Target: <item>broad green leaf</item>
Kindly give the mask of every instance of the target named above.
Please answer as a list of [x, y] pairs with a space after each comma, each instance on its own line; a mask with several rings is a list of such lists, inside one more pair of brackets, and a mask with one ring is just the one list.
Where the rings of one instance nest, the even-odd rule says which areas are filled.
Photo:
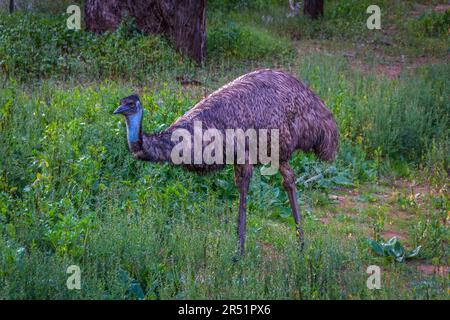
[[401, 257], [405, 255], [405, 250], [404, 248], [398, 240], [396, 237], [395, 240], [393, 244], [392, 245], [392, 251], [396, 257]]
[[373, 240], [369, 239], [369, 243], [371, 247], [378, 255], [385, 256], [385, 253], [383, 247], [377, 242]]
[[130, 286], [129, 290], [135, 295], [137, 299], [142, 300], [145, 298], [144, 292], [143, 291], [139, 283], [135, 280], [133, 280], [130, 285]]
[[409, 252], [404, 256], [407, 258], [409, 258], [417, 256], [421, 249], [421, 246], [416, 247], [414, 250], [413, 250]]

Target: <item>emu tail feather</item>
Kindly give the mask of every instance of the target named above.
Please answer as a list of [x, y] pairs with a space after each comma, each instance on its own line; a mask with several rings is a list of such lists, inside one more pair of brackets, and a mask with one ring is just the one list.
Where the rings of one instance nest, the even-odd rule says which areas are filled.
[[318, 139], [314, 148], [314, 152], [319, 159], [321, 160], [330, 162], [334, 160], [338, 149], [339, 134], [334, 120], [331, 115], [331, 117], [324, 121], [326, 122], [321, 127], [321, 135], [319, 135]]

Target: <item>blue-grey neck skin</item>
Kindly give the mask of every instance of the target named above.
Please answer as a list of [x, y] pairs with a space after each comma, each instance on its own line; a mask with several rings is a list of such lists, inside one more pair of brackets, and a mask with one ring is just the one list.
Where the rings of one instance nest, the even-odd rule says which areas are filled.
[[127, 130], [127, 134], [128, 142], [130, 145], [139, 141], [140, 140], [141, 128], [142, 118], [143, 114], [143, 110], [141, 107], [138, 112], [132, 115], [131, 115], [126, 118]]

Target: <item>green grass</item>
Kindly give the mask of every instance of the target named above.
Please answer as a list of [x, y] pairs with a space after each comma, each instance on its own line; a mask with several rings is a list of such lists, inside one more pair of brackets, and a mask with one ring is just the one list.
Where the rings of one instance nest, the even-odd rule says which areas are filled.
[[[403, 264], [373, 254], [365, 238], [379, 238], [385, 231], [397, 231], [407, 238], [401, 242], [409, 249], [422, 245], [416, 264], [448, 265], [448, 244], [449, 92], [449, 67], [445, 62], [424, 66], [394, 79], [354, 70], [342, 55], [325, 52], [304, 52], [289, 29], [302, 25], [309, 38], [335, 41], [339, 35], [328, 31], [345, 20], [360, 19], [353, 7], [332, 1], [326, 10], [328, 20], [311, 24], [302, 17], [297, 20], [282, 19], [284, 11], [277, 1], [271, 1], [274, 25], [264, 26], [259, 15], [265, 7], [264, 1], [231, 1], [224, 12], [222, 1], [212, 1], [209, 15], [207, 41], [208, 59], [204, 66], [196, 66], [173, 50], [169, 42], [161, 37], [140, 35], [129, 20], [118, 31], [99, 36], [83, 32], [69, 32], [63, 28], [64, 16], [15, 13], [12, 17], [0, 12], [0, 134], [0, 299], [179, 299], [183, 298], [200, 299], [448, 299], [448, 277], [423, 275], [411, 262]], [[325, 102], [336, 117], [341, 137], [339, 154], [334, 164], [319, 163], [312, 155], [296, 154], [291, 162], [296, 173], [300, 205], [305, 224], [306, 248], [299, 253], [288, 201], [279, 176], [263, 176], [256, 170], [249, 191], [247, 255], [236, 263], [231, 263], [236, 254], [236, 225], [238, 198], [230, 166], [215, 175], [198, 176], [170, 166], [136, 162], [127, 151], [123, 119], [111, 115], [121, 97], [139, 92], [145, 109], [144, 130], [151, 132], [164, 129], [204, 96], [237, 76], [261, 66], [281, 67], [304, 80]], [[431, 15], [423, 23], [430, 31], [420, 36], [405, 28], [411, 39], [431, 39], [443, 45], [442, 17]], [[367, 290], [365, 269], [375, 263], [383, 268], [382, 290]], [[67, 266], [80, 265], [82, 290], [66, 289]], [[357, 25], [342, 29], [342, 38], [353, 41], [365, 37]], [[183, 87], [177, 79], [180, 75], [198, 79], [203, 85]], [[427, 185], [430, 192], [410, 190], [398, 183]], [[413, 6], [408, 3], [393, 6], [392, 15]], [[417, 53], [414, 44], [406, 42], [391, 52], [402, 51], [402, 45]]]
[[168, 40], [158, 36], [144, 36], [135, 30], [134, 22], [129, 20], [124, 21], [118, 30], [98, 36], [84, 31], [75, 32], [66, 28], [67, 15], [45, 15], [17, 12], [12, 15], [0, 12], [0, 38], [2, 42], [0, 49], [0, 69], [5, 77], [12, 77], [24, 81], [36, 78], [56, 78], [65, 80], [71, 77], [77, 77], [78, 81], [89, 81], [100, 78], [112, 78], [135, 79], [141, 81], [149, 80], [153, 75], [168, 72], [181, 74], [190, 68], [191, 62], [186, 60], [171, 47]]
[[[23, 85], [9, 83], [2, 89], [1, 148], [2, 156], [1, 189], [2, 274], [0, 278], [2, 298], [133, 298], [129, 283], [121, 281], [124, 272], [137, 281], [148, 298], [302, 298], [306, 299], [349, 298], [424, 298], [422, 294], [401, 289], [415, 281], [420, 283], [420, 276], [398, 266], [390, 266], [396, 270], [388, 288], [376, 293], [366, 290], [363, 268], [374, 260], [364, 243], [363, 233], [352, 241], [340, 241], [343, 231], [358, 233], [358, 227], [337, 228], [331, 233], [314, 219], [318, 209], [328, 207], [327, 196], [313, 190], [327, 190], [375, 179], [372, 166], [357, 147], [348, 147], [344, 141], [336, 166], [321, 167], [312, 158], [301, 156], [294, 157], [293, 163], [301, 181], [305, 181], [321, 172], [329, 172], [313, 184], [298, 185], [304, 192], [307, 246], [305, 253], [299, 254], [286, 196], [282, 190], [279, 177], [264, 178], [256, 174], [249, 197], [248, 253], [244, 260], [233, 266], [231, 261], [236, 249], [235, 225], [237, 201], [230, 168], [214, 176], [200, 177], [163, 165], [138, 163], [129, 156], [124, 139], [123, 122], [110, 114], [119, 99], [132, 91], [131, 87], [113, 82], [98, 85], [72, 87], [70, 91], [51, 82], [45, 82], [29, 92]], [[142, 89], [143, 104], [149, 111], [144, 125], [149, 131], [166, 126], [193, 104], [193, 98], [176, 88]], [[83, 271], [83, 291], [70, 293], [65, 287], [65, 269], [72, 264], [78, 264]], [[442, 230], [434, 241], [444, 241]], [[435, 284], [439, 289], [444, 285], [438, 277]], [[440, 296], [438, 288], [433, 294]], [[339, 86], [339, 81], [330, 85]]]
[[[330, 68], [336, 68], [328, 63], [318, 62], [313, 60], [310, 65], [317, 65], [316, 70], [303, 73], [313, 77], [318, 76], [318, 86], [311, 80], [311, 86], [319, 92], [336, 115], [339, 120], [341, 135], [356, 143], [361, 143], [374, 158], [377, 152], [384, 156], [392, 158], [405, 158], [411, 161], [420, 159], [430, 150], [434, 140], [439, 145], [439, 149], [448, 154], [450, 150], [448, 145], [449, 137], [449, 110], [447, 102], [450, 98], [448, 72], [450, 72], [448, 65], [439, 65], [417, 70], [414, 77], [405, 77], [397, 82], [384, 79], [357, 76], [347, 78], [335, 73], [338, 79], [330, 79]], [[333, 89], [329, 84], [335, 81]], [[448, 161], [443, 165], [448, 167]]]
[[276, 37], [262, 29], [249, 26], [237, 26], [233, 21], [229, 21], [221, 25], [209, 26], [206, 42], [207, 44], [207, 52], [210, 59], [218, 61], [235, 60], [251, 60], [266, 59], [269, 57], [273, 60], [279, 61], [279, 60], [292, 58], [294, 49], [292, 45], [288, 39]]

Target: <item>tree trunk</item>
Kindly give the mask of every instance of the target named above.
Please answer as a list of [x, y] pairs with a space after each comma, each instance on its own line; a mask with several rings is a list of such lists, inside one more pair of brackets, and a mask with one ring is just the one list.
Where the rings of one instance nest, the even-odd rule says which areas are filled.
[[9, 12], [12, 13], [13, 13], [14, 9], [14, 0], [10, 0], [9, 3]]
[[158, 34], [164, 34], [173, 39], [176, 47], [182, 52], [198, 62], [202, 61], [204, 57], [205, 37], [205, 18], [206, 0], [86, 0], [85, 5], [85, 18], [86, 28], [90, 31], [98, 33], [116, 29], [120, 23], [123, 16], [127, 14], [135, 18], [136, 24], [139, 30], [145, 33]]
[[309, 15], [312, 19], [316, 19], [320, 16], [323, 16], [324, 12], [324, 0], [305, 0], [304, 3], [304, 13], [305, 15]]

